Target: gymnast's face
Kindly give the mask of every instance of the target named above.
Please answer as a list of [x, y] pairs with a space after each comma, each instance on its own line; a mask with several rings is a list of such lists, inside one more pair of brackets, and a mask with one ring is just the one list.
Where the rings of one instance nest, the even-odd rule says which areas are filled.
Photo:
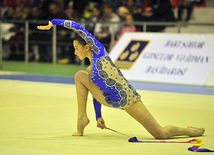
[[73, 43], [75, 51], [75, 55], [77, 55], [80, 59], [81, 60], [86, 59], [84, 58], [89, 57], [89, 53], [90, 47], [88, 44], [84, 45], [80, 44], [77, 40], [74, 40]]

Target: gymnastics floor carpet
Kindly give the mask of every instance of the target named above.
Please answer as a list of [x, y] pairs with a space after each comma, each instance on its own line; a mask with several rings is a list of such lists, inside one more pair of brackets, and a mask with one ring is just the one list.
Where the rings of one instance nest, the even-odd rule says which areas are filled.
[[[0, 155], [94, 155], [98, 154], [107, 155], [138, 155], [142, 154], [149, 155], [193, 154], [194, 153], [187, 150], [192, 144], [163, 143], [159, 144], [149, 143], [132, 143], [128, 142], [128, 137], [122, 135], [105, 129], [103, 130], [96, 127], [95, 113], [93, 108], [92, 95], [88, 96], [87, 110], [88, 116], [90, 120], [90, 124], [85, 129], [84, 136], [80, 137], [75, 137], [71, 134], [76, 132], [77, 116], [77, 105], [75, 85], [69, 84], [63, 84], [39, 82], [34, 82], [13, 80], [1, 79], [0, 82]], [[205, 127], [206, 131], [202, 137], [195, 137], [203, 140], [204, 144], [202, 147], [214, 149], [214, 95], [167, 92], [142, 90], [138, 90], [144, 103], [155, 118], [162, 126], [169, 125], [174, 125], [184, 127], [188, 126]], [[131, 137], [135, 136], [140, 140], [155, 140], [139, 123], [132, 118], [124, 111], [102, 106], [102, 115], [105, 121], [107, 127], [114, 129]], [[186, 141], [194, 138], [183, 136], [175, 138], [169, 139], [167, 141]]]

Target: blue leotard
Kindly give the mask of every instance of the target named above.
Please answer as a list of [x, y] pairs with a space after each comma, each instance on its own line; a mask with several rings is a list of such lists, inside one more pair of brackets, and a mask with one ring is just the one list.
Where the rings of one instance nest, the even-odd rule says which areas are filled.
[[[93, 52], [92, 67], [89, 72], [90, 77], [93, 83], [94, 83], [103, 91], [103, 95], [105, 98], [106, 103], [115, 108], [123, 109], [129, 106], [134, 102], [139, 100], [140, 96], [136, 91], [128, 82], [124, 77], [121, 72], [115, 65], [111, 60], [106, 51], [103, 45], [81, 25], [71, 20], [54, 19], [50, 22], [54, 25], [64, 26], [66, 28], [71, 29], [75, 31], [88, 43], [91, 48], [92, 52]], [[102, 117], [101, 116], [101, 109], [100, 111], [101, 106], [99, 102], [95, 99], [93, 99], [96, 113], [96, 118]]]

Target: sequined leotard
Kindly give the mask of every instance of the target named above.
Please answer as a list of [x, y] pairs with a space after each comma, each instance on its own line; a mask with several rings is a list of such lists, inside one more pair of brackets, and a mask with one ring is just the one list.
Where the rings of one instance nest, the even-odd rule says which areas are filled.
[[[92, 66], [92, 67], [89, 72], [90, 77], [93, 83], [94, 83], [103, 91], [103, 95], [105, 98], [106, 103], [115, 108], [123, 109], [128, 106], [129, 106], [134, 102], [139, 100], [140, 96], [136, 91], [128, 82], [124, 77], [121, 72], [115, 65], [111, 60], [106, 51], [103, 45], [82, 26], [74, 21], [68, 20], [54, 19], [50, 22], [54, 25], [64, 26], [66, 28], [71, 29], [77, 32], [90, 46], [93, 53]], [[99, 102], [95, 99], [94, 98], [94, 102], [96, 114], [96, 118], [101, 116], [100, 107], [101, 107]]]

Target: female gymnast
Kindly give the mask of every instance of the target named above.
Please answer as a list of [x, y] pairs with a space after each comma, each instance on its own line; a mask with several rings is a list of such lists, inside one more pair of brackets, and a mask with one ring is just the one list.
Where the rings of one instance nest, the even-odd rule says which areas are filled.
[[73, 42], [75, 50], [75, 54], [82, 60], [86, 58], [89, 58], [91, 64], [86, 71], [78, 71], [75, 75], [75, 81], [77, 97], [78, 107], [78, 111], [77, 132], [72, 135], [75, 136], [82, 136], [85, 128], [90, 122], [87, 116], [86, 107], [88, 92], [92, 93], [96, 115], [97, 123], [97, 127], [103, 129], [107, 128], [105, 124], [104, 120], [101, 116], [101, 104], [110, 107], [122, 109], [124, 110], [131, 116], [146, 128], [146, 129], [151, 135], [157, 139], [166, 139], [175, 136], [187, 135], [188, 136], [201, 136], [205, 132], [204, 128], [189, 127], [185, 128], [173, 126], [171, 125], [162, 127], [158, 123], [153, 117], [144, 105], [139, 94], [135, 90], [124, 77], [121, 72], [115, 65], [111, 60], [102, 44], [93, 36], [82, 26], [74, 21], [58, 19], [54, 19], [46, 26], [38, 26], [37, 28], [41, 30], [48, 30], [55, 25], [62, 26], [66, 28], [71, 29], [77, 32], [79, 36]]

